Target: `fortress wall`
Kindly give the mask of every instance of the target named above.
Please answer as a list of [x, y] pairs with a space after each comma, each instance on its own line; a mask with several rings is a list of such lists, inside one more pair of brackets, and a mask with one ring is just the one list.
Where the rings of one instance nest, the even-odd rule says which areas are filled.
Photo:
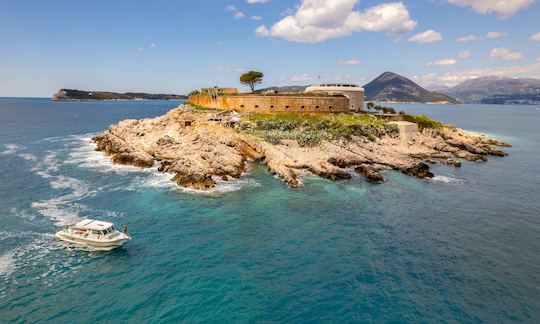
[[350, 91], [344, 90], [334, 91], [330, 91], [316, 90], [318, 91], [313, 91], [313, 93], [322, 93], [320, 94], [328, 93], [332, 95], [336, 95], [341, 94], [345, 96], [350, 100], [349, 103], [350, 107], [349, 107], [351, 111], [360, 111], [364, 110], [365, 94], [364, 90], [360, 91]]
[[349, 112], [349, 99], [345, 97], [330, 97], [308, 96], [283, 96], [261, 95], [237, 95], [229, 96], [225, 95], [212, 98], [212, 96], [198, 95], [194, 95], [189, 98], [189, 102], [204, 107], [218, 109], [234, 109], [238, 111], [247, 112], [282, 113], [288, 112], [293, 113], [342, 113]]

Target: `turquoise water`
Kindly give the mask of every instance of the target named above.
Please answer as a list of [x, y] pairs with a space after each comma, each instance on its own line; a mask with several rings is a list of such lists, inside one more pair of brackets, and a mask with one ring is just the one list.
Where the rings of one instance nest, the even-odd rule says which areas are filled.
[[[143, 118], [161, 115], [179, 102], [53, 102], [42, 99], [0, 99], [0, 321], [99, 322], [125, 321], [134, 322], [266, 322], [539, 322], [540, 312], [540, 107], [520, 106], [469, 106], [401, 105], [397, 108], [430, 116], [461, 127], [495, 135], [514, 144], [506, 158], [491, 158], [487, 164], [464, 162], [462, 169], [434, 166], [437, 177], [431, 181], [418, 180], [393, 172], [386, 173], [388, 183], [374, 186], [355, 176], [352, 180], [333, 182], [307, 176], [301, 189], [289, 189], [259, 165], [252, 165], [250, 174], [237, 182], [223, 183], [211, 194], [180, 190], [167, 180], [170, 176], [112, 164], [89, 144], [91, 135], [124, 118]], [[134, 239], [123, 248], [107, 253], [74, 249], [59, 243], [52, 234], [63, 225], [84, 217], [100, 218], [127, 225]]]

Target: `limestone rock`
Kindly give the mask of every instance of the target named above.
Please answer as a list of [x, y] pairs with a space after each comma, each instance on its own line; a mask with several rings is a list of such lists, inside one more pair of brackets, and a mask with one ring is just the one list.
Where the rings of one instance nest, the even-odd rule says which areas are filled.
[[[331, 180], [351, 179], [350, 168], [363, 175], [368, 182], [381, 183], [385, 181], [380, 172], [380, 165], [420, 178], [430, 178], [434, 176], [426, 163], [441, 163], [458, 167], [462, 163], [452, 157], [460, 158], [471, 161], [487, 161], [487, 155], [500, 156], [507, 155], [493, 146], [511, 146], [502, 142], [455, 128], [427, 129], [408, 135], [406, 142], [401, 138], [382, 135], [373, 142], [361, 137], [354, 137], [348, 140], [324, 141], [313, 147], [301, 147], [295, 140], [284, 140], [276, 145], [208, 120], [208, 113], [181, 106], [160, 117], [140, 120], [124, 120], [93, 138], [98, 150], [109, 155], [114, 163], [125, 164], [146, 168], [158, 165], [158, 171], [174, 174], [173, 180], [180, 186], [202, 189], [210, 189], [216, 185], [215, 179], [227, 180], [239, 178], [246, 172], [248, 160], [264, 163], [269, 169], [291, 187], [300, 187], [300, 175], [306, 171]], [[194, 121], [186, 127], [185, 120]]]

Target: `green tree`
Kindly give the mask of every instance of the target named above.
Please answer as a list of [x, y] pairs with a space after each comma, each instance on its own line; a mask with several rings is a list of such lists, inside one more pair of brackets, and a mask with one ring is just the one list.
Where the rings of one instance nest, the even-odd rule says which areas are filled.
[[242, 75], [241, 74], [240, 81], [241, 83], [250, 87], [252, 92], [256, 91], [255, 90], [255, 86], [261, 83], [264, 76], [265, 75], [261, 72], [254, 71], [250, 71], [246, 73]]
[[370, 112], [374, 107], [376, 105], [372, 102], [368, 102], [367, 104], [367, 108]]
[[195, 90], [191, 91], [188, 95], [188, 97], [200, 94], [201, 93], [197, 90]]

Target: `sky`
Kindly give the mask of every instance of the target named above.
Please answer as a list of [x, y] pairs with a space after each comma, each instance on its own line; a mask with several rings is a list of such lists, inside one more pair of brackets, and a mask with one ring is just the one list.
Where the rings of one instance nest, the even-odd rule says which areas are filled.
[[209, 86], [231, 86], [246, 90], [238, 81], [240, 74], [250, 70], [262, 71], [266, 76], [261, 87], [336, 82], [365, 84], [385, 71], [391, 71], [408, 77], [422, 85], [454, 85], [467, 79], [490, 75], [513, 77], [540, 77], [540, 0], [414, 0], [393, 1], [347, 0], [102, 0], [0, 0], [0, 96], [27, 97], [49, 97], [61, 88], [126, 92], [131, 91], [184, 94], [194, 89]]

